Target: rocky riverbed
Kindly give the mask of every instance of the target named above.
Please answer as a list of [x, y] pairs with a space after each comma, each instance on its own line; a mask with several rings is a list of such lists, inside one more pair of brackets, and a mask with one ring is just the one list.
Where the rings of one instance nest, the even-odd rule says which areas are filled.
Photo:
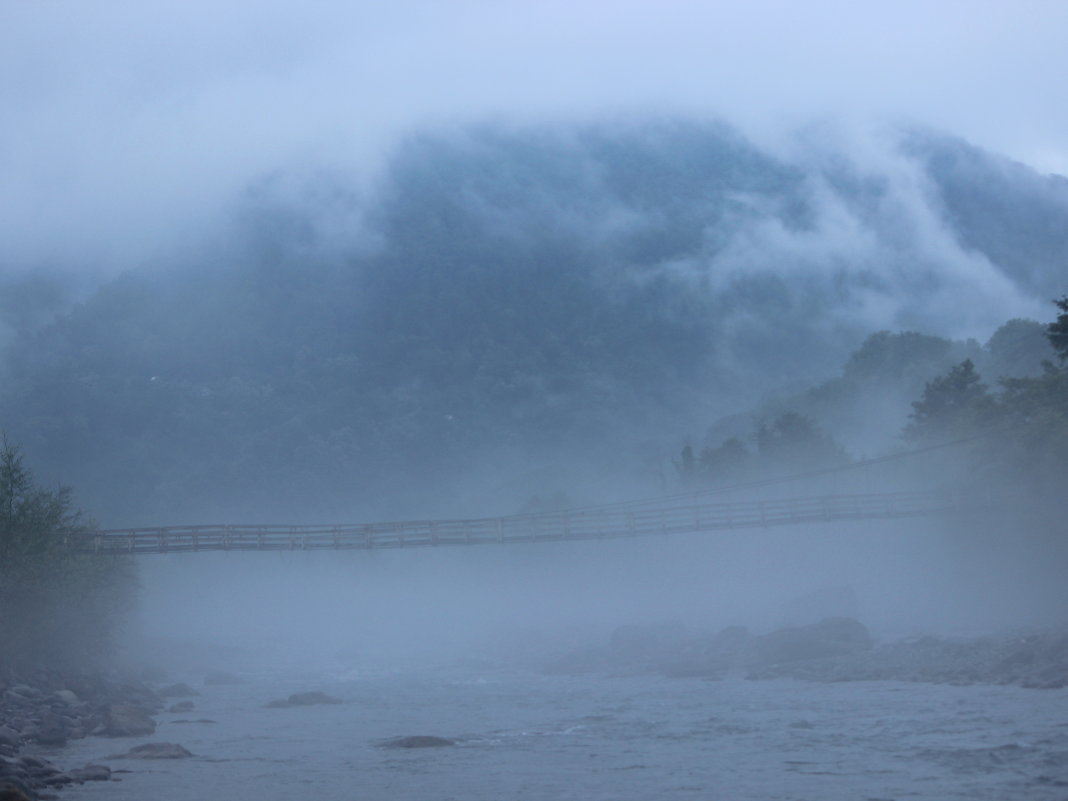
[[652, 674], [722, 678], [735, 673], [754, 680], [786, 677], [825, 682], [888, 680], [950, 684], [991, 684], [1050, 689], [1068, 686], [1068, 630], [1042, 630], [966, 638], [924, 636], [877, 643], [863, 624], [851, 618], [829, 618], [811, 625], [785, 628], [756, 636], [743, 627], [731, 626], [715, 634], [696, 634], [674, 624], [623, 627], [614, 631], [608, 643], [572, 653], [550, 665], [550, 671], [568, 673], [591, 672]]
[[[854, 619], [841, 617], [756, 635], [737, 625], [714, 633], [696, 633], [679, 625], [627, 626], [616, 629], [606, 643], [569, 654], [549, 666], [552, 673], [718, 678], [743, 677], [752, 680], [791, 678], [821, 682], [879, 680], [958, 685], [981, 684], [1047, 689], [1068, 687], [1068, 630], [1027, 631], [972, 638], [925, 636], [877, 643], [865, 626]], [[57, 759], [55, 749], [83, 737], [145, 737], [156, 733], [154, 715], [162, 711], [187, 712], [196, 706], [185, 697], [199, 694], [188, 685], [148, 682], [122, 675], [74, 675], [41, 671], [24, 676], [0, 678], [0, 801], [56, 798], [56, 791], [71, 784], [118, 779], [107, 765], [58, 766], [41, 754]], [[190, 753], [177, 744], [157, 743], [120, 754], [116, 752], [111, 758], [133, 759], [184, 758]], [[342, 700], [321, 692], [302, 692], [265, 704], [268, 709], [337, 704]], [[380, 743], [402, 749], [447, 744], [452, 741], [414, 737]], [[241, 680], [227, 673], [206, 676], [204, 684], [234, 684]]]
[[23, 753], [35, 746], [60, 747], [72, 740], [88, 736], [121, 737], [145, 736], [154, 733], [156, 725], [151, 715], [163, 709], [163, 696], [142, 682], [128, 677], [100, 675], [75, 675], [46, 671], [36, 671], [29, 675], [0, 679], [0, 800], [19, 801], [23, 798], [55, 799], [54, 790], [75, 783], [111, 780], [113, 771], [107, 766], [95, 764], [63, 769], [39, 755]]

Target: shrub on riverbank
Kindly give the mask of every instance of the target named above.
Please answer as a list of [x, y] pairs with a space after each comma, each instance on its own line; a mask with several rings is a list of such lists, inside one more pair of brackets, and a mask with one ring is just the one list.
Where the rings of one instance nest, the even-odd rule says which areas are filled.
[[132, 566], [127, 559], [76, 553], [71, 547], [72, 538], [92, 531], [92, 525], [72, 505], [70, 489], [45, 490], [36, 486], [19, 449], [0, 437], [0, 670], [15, 673], [37, 667], [84, 668], [109, 655], [123, 614], [131, 605], [135, 584]]

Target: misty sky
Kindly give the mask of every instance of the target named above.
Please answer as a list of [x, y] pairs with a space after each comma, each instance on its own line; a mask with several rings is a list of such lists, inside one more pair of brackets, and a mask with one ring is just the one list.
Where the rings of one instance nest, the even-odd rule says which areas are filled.
[[364, 175], [397, 134], [419, 124], [453, 123], [488, 117], [507, 120], [577, 119], [647, 110], [723, 116], [771, 147], [782, 131], [833, 118], [849, 129], [875, 123], [917, 122], [948, 131], [1047, 171], [1068, 173], [1068, 109], [1063, 81], [1068, 69], [1068, 4], [1059, 0], [884, 2], [759, 0], [747, 3], [614, 0], [610, 2], [411, 0], [390, 3], [284, 2], [76, 2], [5, 0], [0, 6], [0, 230], [7, 251], [0, 268], [33, 268], [66, 261], [113, 270], [151, 260], [219, 216], [238, 188], [269, 170], [304, 164], [342, 164]]

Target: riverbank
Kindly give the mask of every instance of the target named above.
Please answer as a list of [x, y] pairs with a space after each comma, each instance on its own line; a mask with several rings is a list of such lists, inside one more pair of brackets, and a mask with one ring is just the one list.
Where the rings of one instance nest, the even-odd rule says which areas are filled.
[[[710, 795], [740, 801], [767, 801], [770, 797], [852, 801], [861, 798], [907, 798], [928, 801], [1001, 801], [1007, 798], [1065, 801], [1068, 737], [1062, 713], [1068, 689], [1038, 692], [1009, 686], [958, 686], [892, 682], [801, 682], [794, 679], [748, 681], [738, 673], [719, 680], [638, 675], [547, 675], [527, 667], [488, 660], [401, 662], [373, 669], [360, 660], [287, 666], [258, 662], [253, 671], [228, 663], [246, 682], [216, 687], [202, 681], [205, 665], [170, 670], [169, 681], [184, 681], [197, 691], [194, 712], [161, 712], [156, 736], [116, 741], [92, 737], [72, 741], [53, 757], [60, 765], [105, 762], [118, 770], [114, 781], [70, 786], [62, 791], [62, 801], [187, 801], [199, 798], [238, 801], [291, 798], [349, 801], [355, 797], [393, 801], [597, 798], [618, 801], [706, 801]], [[182, 744], [192, 757], [149, 761], [111, 759], [112, 754], [162, 740]], [[315, 689], [342, 703], [298, 704], [273, 702]], [[425, 737], [447, 739], [451, 746], [411, 748]]]
[[51, 750], [88, 736], [119, 737], [145, 736], [154, 733], [156, 725], [151, 715], [163, 709], [162, 696], [140, 680], [116, 673], [69, 674], [38, 669], [23, 675], [0, 678], [0, 792], [10, 787], [9, 796], [0, 796], [13, 801], [22, 797], [44, 799], [56, 798], [54, 791], [72, 784], [111, 780], [112, 772], [108, 766], [92, 763], [73, 768], [62, 768], [38, 753], [25, 753], [30, 750]]
[[1068, 630], [1062, 629], [1004, 633], [979, 637], [920, 636], [878, 643], [862, 623], [848, 618], [831, 618], [812, 625], [779, 629], [759, 636], [734, 625], [711, 635], [694, 634], [677, 625], [626, 626], [616, 630], [606, 644], [571, 653], [548, 666], [551, 672], [570, 673], [607, 672], [721, 679], [731, 674], [754, 680], [789, 678], [822, 682], [872, 681], [898, 681], [961, 685], [977, 684], [1008, 685], [1038, 689], [1055, 689], [1068, 686]]

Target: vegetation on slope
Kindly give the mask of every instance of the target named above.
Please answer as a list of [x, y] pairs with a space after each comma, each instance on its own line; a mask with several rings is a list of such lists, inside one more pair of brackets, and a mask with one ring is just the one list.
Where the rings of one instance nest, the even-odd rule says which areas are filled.
[[69, 489], [46, 490], [36, 486], [18, 448], [0, 439], [0, 671], [17, 673], [35, 667], [79, 669], [88, 667], [110, 654], [117, 628], [133, 597], [134, 583], [131, 567], [126, 560], [76, 553], [71, 547], [71, 538], [89, 533], [93, 527], [72, 506]]

